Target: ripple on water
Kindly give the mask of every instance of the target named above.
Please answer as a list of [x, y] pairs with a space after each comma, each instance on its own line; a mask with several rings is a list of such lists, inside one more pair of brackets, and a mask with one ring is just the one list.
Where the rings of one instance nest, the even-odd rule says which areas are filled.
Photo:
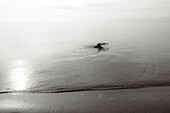
[[[110, 41], [110, 46], [108, 51], [98, 51], [92, 47], [93, 45], [88, 44], [83, 46], [79, 46], [83, 43], [76, 43], [70, 48], [64, 49], [64, 51], [55, 52], [56, 45], [49, 50], [48, 55], [42, 55], [41, 58], [33, 58], [33, 55], [30, 60], [28, 57], [28, 60], [31, 68], [29, 68], [31, 72], [27, 80], [27, 84], [32, 84], [24, 88], [20, 86], [20, 90], [16, 89], [12, 89], [12, 91], [17, 91], [40, 92], [60, 92], [73, 91], [96, 90], [111, 89], [132, 88], [136, 88], [154, 86], [169, 85], [170, 77], [168, 76], [170, 73], [169, 69], [170, 67], [170, 58], [166, 56], [167, 52], [163, 53], [164, 49], [159, 50], [160, 54], [157, 53], [158, 50], [150, 46], [144, 46], [139, 47], [139, 45], [120, 42], [118, 43], [115, 42], [111, 43]], [[68, 42], [67, 45], [63, 45], [62, 47], [68, 47]], [[25, 70], [20, 77], [21, 78], [23, 77]], [[18, 71], [14, 73], [22, 73]]]

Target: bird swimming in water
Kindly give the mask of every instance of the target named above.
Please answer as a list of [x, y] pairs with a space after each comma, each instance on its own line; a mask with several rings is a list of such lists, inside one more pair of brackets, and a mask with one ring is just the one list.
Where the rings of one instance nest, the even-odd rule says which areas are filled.
[[[93, 47], [98, 49], [98, 51], [105, 50], [105, 48], [101, 46], [104, 45], [108, 45], [108, 43], [99, 43], [95, 46]], [[107, 48], [107, 50], [108, 50], [108, 49]]]

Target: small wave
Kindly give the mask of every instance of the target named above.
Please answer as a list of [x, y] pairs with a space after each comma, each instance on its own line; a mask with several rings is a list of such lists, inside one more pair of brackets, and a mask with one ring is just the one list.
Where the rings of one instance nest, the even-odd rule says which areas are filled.
[[166, 87], [170, 86], [170, 81], [166, 81], [168, 82], [154, 82], [148, 83], [150, 82], [146, 83], [133, 84], [123, 85], [112, 85], [114, 86], [108, 85], [92, 86], [87, 87], [83, 87], [67, 88], [58, 88], [54, 90], [55, 89], [51, 90], [35, 90], [19, 91], [1, 91], [0, 94], [11, 93], [60, 93], [75, 92], [90, 91], [96, 91], [111, 90], [116, 90], [131, 89], [149, 88], [150, 87]]

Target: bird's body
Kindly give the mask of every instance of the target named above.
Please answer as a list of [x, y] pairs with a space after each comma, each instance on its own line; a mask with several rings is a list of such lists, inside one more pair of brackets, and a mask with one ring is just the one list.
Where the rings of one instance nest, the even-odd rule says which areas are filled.
[[105, 49], [101, 46], [103, 45], [107, 45], [109, 43], [99, 43], [95, 46], [93, 47], [98, 49], [98, 51], [103, 50]]

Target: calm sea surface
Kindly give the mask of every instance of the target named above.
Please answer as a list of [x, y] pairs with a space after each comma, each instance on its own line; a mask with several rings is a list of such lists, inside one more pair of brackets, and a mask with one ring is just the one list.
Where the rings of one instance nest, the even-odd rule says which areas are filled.
[[[0, 92], [59, 92], [76, 91], [95, 90], [112, 89], [135, 88], [158, 86], [170, 86], [170, 22], [109, 22], [69, 21], [57, 21], [55, 22], [1, 22], [0, 25]], [[98, 42], [106, 42], [110, 44], [106, 46], [107, 51], [99, 51], [93, 48]]]

